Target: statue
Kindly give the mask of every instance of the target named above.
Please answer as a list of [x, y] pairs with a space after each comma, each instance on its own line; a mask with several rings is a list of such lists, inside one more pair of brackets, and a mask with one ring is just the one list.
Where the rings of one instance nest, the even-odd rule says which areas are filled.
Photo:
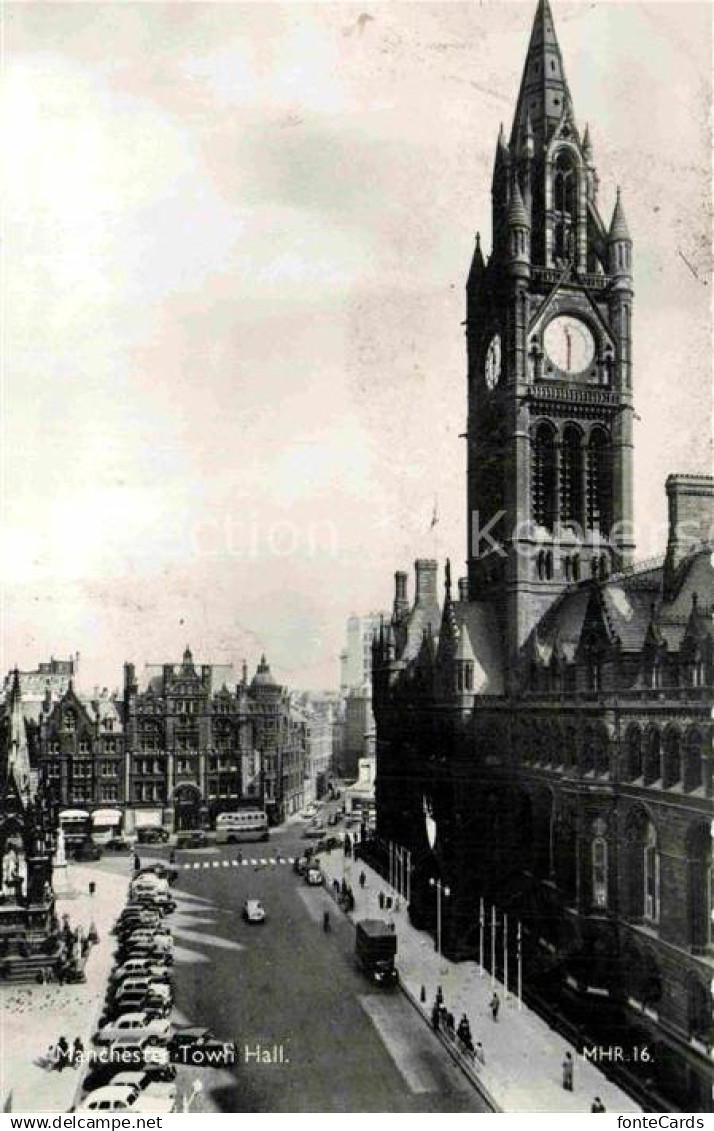
[[2, 866], [2, 881], [3, 887], [8, 887], [13, 885], [19, 874], [19, 863], [17, 853], [14, 846], [10, 845], [3, 859]]
[[57, 834], [57, 846], [54, 861], [54, 867], [66, 867], [67, 863], [65, 837], [64, 830], [60, 827], [60, 828]]

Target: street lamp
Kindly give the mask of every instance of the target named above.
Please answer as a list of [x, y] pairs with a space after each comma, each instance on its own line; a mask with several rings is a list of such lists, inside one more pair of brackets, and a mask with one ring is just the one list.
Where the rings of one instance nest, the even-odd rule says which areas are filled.
[[450, 895], [450, 888], [442, 884], [441, 880], [430, 877], [429, 882], [430, 886], [436, 888], [437, 898], [437, 934], [435, 946], [437, 953], [441, 954], [441, 923], [442, 919], [441, 910], [441, 902], [442, 892], [447, 899]]

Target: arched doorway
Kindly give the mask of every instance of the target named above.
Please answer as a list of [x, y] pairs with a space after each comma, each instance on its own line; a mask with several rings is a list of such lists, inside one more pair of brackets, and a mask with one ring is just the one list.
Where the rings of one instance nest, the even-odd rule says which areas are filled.
[[200, 827], [201, 805], [201, 793], [198, 787], [193, 784], [187, 783], [176, 786], [173, 797], [174, 811], [174, 827], [176, 831], [192, 830]]

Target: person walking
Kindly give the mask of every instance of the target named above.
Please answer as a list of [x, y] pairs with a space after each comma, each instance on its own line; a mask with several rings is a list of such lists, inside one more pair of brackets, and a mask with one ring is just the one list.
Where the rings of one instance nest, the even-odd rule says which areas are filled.
[[323, 931], [326, 933], [330, 932], [331, 928], [330, 917], [329, 911], [325, 910], [323, 914]]
[[70, 1056], [70, 1052], [68, 1043], [65, 1037], [62, 1035], [59, 1039], [57, 1046], [57, 1069], [60, 1073], [69, 1064]]
[[139, 872], [141, 868], [141, 861], [139, 855], [135, 852], [133, 860], [134, 871]]
[[440, 1026], [440, 1004], [436, 1000], [432, 1009], [432, 1025], [435, 1031], [438, 1031]]
[[490, 1003], [489, 1007], [491, 1011], [493, 1021], [497, 1023], [500, 1006], [500, 999], [497, 992], [494, 991]]
[[470, 1026], [468, 1019], [465, 1013], [462, 1016], [457, 1029], [457, 1036], [464, 1046], [470, 1051], [473, 1047]]
[[607, 1111], [599, 1096], [596, 1096], [594, 1099], [590, 1109], [592, 1113], [602, 1113]]
[[364, 889], [366, 882], [366, 875], [364, 871], [361, 871], [359, 878], [359, 884], [362, 889]]
[[384, 892], [380, 890], [378, 897], [378, 901], [380, 910], [383, 910], [385, 905], [385, 899]]
[[81, 1067], [84, 1059], [84, 1047], [83, 1043], [79, 1037], [76, 1037], [73, 1044], [71, 1057], [73, 1066], [77, 1068]]
[[478, 1041], [476, 1044], [474, 1052], [476, 1058], [481, 1065], [485, 1065], [485, 1054], [483, 1048], [482, 1042]]
[[572, 1092], [573, 1090], [573, 1081], [574, 1067], [572, 1055], [569, 1051], [567, 1051], [562, 1066], [562, 1083], [563, 1089]]

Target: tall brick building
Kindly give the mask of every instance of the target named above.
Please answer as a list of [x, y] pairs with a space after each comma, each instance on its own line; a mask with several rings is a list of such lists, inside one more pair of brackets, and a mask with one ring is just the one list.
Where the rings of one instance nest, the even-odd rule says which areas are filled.
[[631, 361], [633, 246], [619, 192], [609, 225], [600, 217], [593, 149], [575, 117], [549, 4], [539, 0], [511, 133], [498, 138], [493, 179], [493, 252], [486, 263], [478, 239], [467, 283], [468, 419], [468, 573], [454, 592], [447, 566], [442, 608], [436, 601], [436, 562], [417, 561], [417, 592], [413, 607], [405, 600], [405, 575], [397, 574], [393, 615], [375, 644], [373, 681], [377, 739], [377, 836], [410, 848], [413, 867], [411, 914], [417, 924], [433, 929], [436, 913], [433, 879], [442, 878], [452, 893], [443, 905], [445, 950], [458, 957], [477, 954], [480, 908], [495, 909], [500, 974], [507, 949], [515, 972], [517, 937], [504, 938], [503, 919], [521, 923], [524, 990], [532, 1004], [593, 1040], [621, 1043], [629, 1062], [616, 1070], [664, 1109], [712, 1110], [713, 1061], [712, 798], [711, 706], [714, 675], [711, 548], [714, 483], [704, 476], [671, 475], [667, 480], [670, 526], [666, 555], [654, 562], [636, 565], [632, 505], [633, 371]]
[[104, 810], [121, 812], [126, 832], [144, 823], [182, 829], [211, 823], [219, 812], [245, 805], [264, 806], [275, 824], [303, 806], [306, 749], [303, 730], [291, 711], [288, 693], [275, 682], [264, 656], [250, 682], [246, 667], [237, 683], [230, 667], [195, 663], [188, 647], [180, 664], [148, 665], [140, 679], [133, 664], [125, 664], [123, 693], [119, 696], [97, 691], [91, 695], [79, 694], [70, 678], [63, 694], [47, 690], [43, 698], [23, 695], [23, 708], [34, 765], [41, 769], [60, 808], [81, 808], [92, 814]]

